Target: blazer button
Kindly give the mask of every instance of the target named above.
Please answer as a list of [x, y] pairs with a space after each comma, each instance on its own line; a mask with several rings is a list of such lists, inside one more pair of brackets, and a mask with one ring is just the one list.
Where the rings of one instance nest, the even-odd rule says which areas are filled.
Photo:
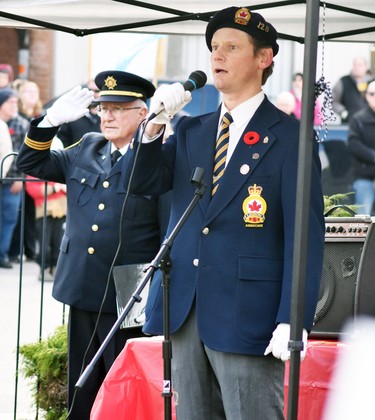
[[102, 211], [103, 210], [105, 209], [105, 205], [102, 203], [101, 202], [98, 206], [98, 209]]
[[90, 254], [94, 254], [95, 253], [95, 249], [93, 247], [89, 247], [88, 249], [88, 253]]
[[103, 187], [106, 188], [108, 188], [110, 184], [109, 183], [108, 181], [104, 181], [103, 183]]
[[100, 230], [99, 229], [98, 225], [94, 224], [93, 226], [92, 224], [92, 231], [96, 232], [96, 231]]
[[199, 259], [194, 259], [193, 261], [193, 265], [197, 267], [198, 265], [199, 267]]
[[203, 234], [207, 235], [210, 231], [211, 230], [207, 227], [205, 227], [202, 231]]
[[86, 178], [82, 178], [80, 182], [82, 183], [80, 184], [84, 184], [86, 180]]

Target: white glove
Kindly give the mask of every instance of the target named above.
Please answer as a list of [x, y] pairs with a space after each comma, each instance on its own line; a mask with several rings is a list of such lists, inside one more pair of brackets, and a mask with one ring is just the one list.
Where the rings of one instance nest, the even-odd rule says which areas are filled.
[[[181, 83], [168, 84], [162, 85], [156, 90], [154, 95], [151, 100], [150, 107], [150, 114], [157, 113], [156, 117], [151, 120], [150, 123], [161, 124], [161, 125], [166, 124], [173, 118], [175, 114], [191, 101], [191, 92], [185, 90]], [[162, 110], [159, 114], [160, 108]]]
[[[288, 324], [282, 323], [277, 326], [272, 335], [270, 342], [265, 351], [264, 354], [265, 355], [272, 353], [274, 357], [280, 359], [285, 362], [290, 359], [290, 352], [288, 349], [288, 344], [290, 340], [290, 325]], [[302, 362], [306, 354], [307, 342], [307, 330], [303, 329], [302, 339], [303, 343], [303, 349], [300, 353], [300, 358]]]
[[77, 86], [57, 99], [51, 107], [47, 111], [47, 120], [54, 126], [58, 126], [65, 123], [77, 120], [89, 112], [88, 107], [94, 99], [93, 92], [86, 88], [81, 88], [81, 86]]

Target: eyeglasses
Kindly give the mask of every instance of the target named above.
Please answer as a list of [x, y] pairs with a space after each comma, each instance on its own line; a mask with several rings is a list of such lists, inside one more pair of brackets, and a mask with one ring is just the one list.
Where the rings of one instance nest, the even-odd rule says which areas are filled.
[[375, 96], [375, 92], [366, 92], [367, 95], [371, 96]]
[[98, 105], [96, 108], [97, 112], [99, 116], [103, 116], [108, 112], [110, 112], [111, 113], [113, 117], [119, 117], [123, 112], [136, 109], [141, 109], [141, 107], [132, 107], [124, 108], [119, 106], [107, 107], [102, 105]]

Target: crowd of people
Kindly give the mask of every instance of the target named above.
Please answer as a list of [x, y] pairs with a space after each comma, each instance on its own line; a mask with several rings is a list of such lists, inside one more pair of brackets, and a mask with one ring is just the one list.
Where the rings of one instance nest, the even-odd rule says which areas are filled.
[[[102, 345], [117, 318], [116, 291], [112, 271], [114, 266], [148, 263], [155, 257], [164, 237], [172, 231], [191, 199], [194, 187], [189, 181], [193, 169], [198, 166], [205, 169], [204, 180], [208, 191], [183, 227], [172, 248], [171, 299], [170, 318], [173, 350], [172, 367], [173, 390], [178, 397], [177, 419], [207, 418], [237, 420], [252, 418], [283, 419], [284, 362], [290, 358], [290, 311], [292, 287], [294, 229], [303, 73], [292, 75], [290, 90], [281, 93], [273, 105], [262, 90], [274, 68], [274, 58], [279, 52], [277, 30], [259, 14], [246, 8], [230, 7], [217, 12], [208, 23], [205, 34], [215, 88], [222, 94], [222, 102], [216, 112], [200, 116], [183, 115], [166, 135], [170, 122], [192, 98], [180, 82], [154, 88], [151, 82], [137, 75], [121, 71], [102, 71], [85, 85], [76, 87], [45, 106], [41, 103], [38, 85], [30, 80], [14, 80], [9, 67], [0, 65], [0, 157], [9, 155], [2, 168], [1, 197], [0, 268], [8, 269], [24, 255], [40, 265], [40, 279], [53, 281], [53, 297], [69, 306], [68, 349], [68, 402], [70, 419], [88, 419], [97, 393], [109, 369], [129, 338], [163, 333], [162, 275], [159, 270], [153, 279], [147, 301], [145, 326], [118, 330], [82, 388], [78, 392], [75, 386], [83, 370]], [[349, 146], [358, 163], [357, 199], [369, 196], [375, 176], [375, 144], [370, 135], [375, 126], [375, 81], [371, 80], [367, 67], [356, 63], [351, 74], [340, 79], [333, 90], [334, 107], [343, 122], [349, 122]], [[320, 159], [317, 144], [312, 151], [310, 212], [306, 217], [309, 230], [301, 358], [305, 355], [308, 332], [312, 329], [322, 271], [324, 247], [324, 225]], [[24, 247], [20, 249], [22, 177], [26, 177]], [[317, 97], [313, 124], [322, 124], [321, 103]], [[368, 170], [364, 171], [360, 159], [366, 159]]]

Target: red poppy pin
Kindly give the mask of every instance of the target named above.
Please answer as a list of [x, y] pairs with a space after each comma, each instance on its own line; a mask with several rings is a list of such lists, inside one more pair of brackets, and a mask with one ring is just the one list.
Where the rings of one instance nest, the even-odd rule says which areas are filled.
[[258, 133], [257, 132], [249, 131], [251, 132], [247, 132], [244, 136], [244, 140], [245, 144], [249, 145], [253, 145], [257, 143], [260, 139], [260, 137]]
[[15, 130], [13, 128], [9, 128], [9, 133], [11, 136], [15, 134]]

